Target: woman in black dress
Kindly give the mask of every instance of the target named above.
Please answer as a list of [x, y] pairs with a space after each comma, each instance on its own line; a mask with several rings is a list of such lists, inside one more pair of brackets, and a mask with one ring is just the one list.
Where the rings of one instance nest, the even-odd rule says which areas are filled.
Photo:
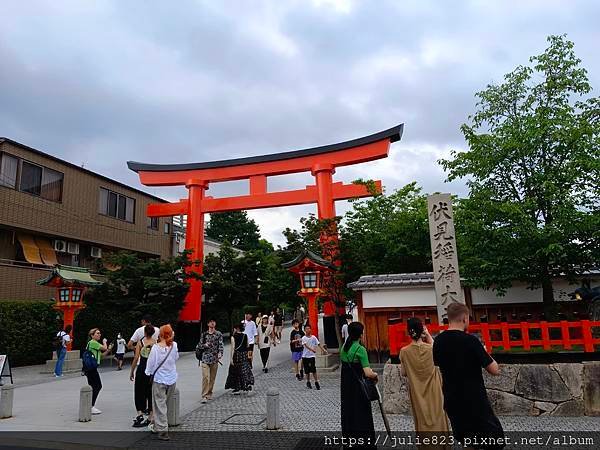
[[248, 357], [248, 342], [247, 337], [241, 330], [241, 325], [236, 324], [233, 329], [231, 340], [231, 361], [225, 387], [225, 389], [233, 389], [233, 394], [238, 394], [242, 391], [250, 391], [254, 382], [254, 378]]
[[375, 448], [375, 432], [371, 406], [371, 402], [364, 391], [361, 380], [366, 377], [377, 381], [377, 375], [370, 367], [366, 348], [359, 342], [365, 327], [359, 322], [353, 322], [348, 325], [348, 337], [340, 352], [341, 368], [341, 421], [342, 435], [346, 437], [363, 438], [365, 445], [360, 448]]

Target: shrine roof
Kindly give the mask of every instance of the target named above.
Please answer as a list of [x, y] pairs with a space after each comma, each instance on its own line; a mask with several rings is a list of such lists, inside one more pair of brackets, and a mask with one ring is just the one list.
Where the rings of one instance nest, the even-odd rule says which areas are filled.
[[370, 275], [362, 276], [356, 281], [348, 284], [347, 286], [354, 290], [361, 290], [382, 289], [398, 287], [430, 286], [434, 285], [434, 279], [433, 272], [421, 272], [417, 273], [386, 274], [378, 275]]
[[174, 164], [151, 164], [132, 161], [127, 162], [128, 168], [136, 172], [163, 172], [210, 169], [261, 163], [286, 160], [335, 152], [365, 145], [388, 139], [392, 143], [400, 140], [403, 132], [403, 123], [387, 130], [363, 137], [339, 143], [305, 149], [265, 155], [240, 158], [216, 161], [192, 163]]
[[47, 285], [57, 278], [62, 280], [67, 283], [79, 284], [86, 286], [97, 286], [103, 284], [103, 282], [93, 279], [88, 269], [77, 267], [61, 265], [56, 265], [50, 274], [45, 278], [37, 281], [36, 283], [40, 285]]
[[306, 258], [315, 263], [319, 265], [327, 267], [334, 270], [339, 269], [334, 264], [311, 251], [305, 248], [298, 256], [291, 261], [280, 264], [285, 268], [288, 269], [295, 266], [299, 264]]

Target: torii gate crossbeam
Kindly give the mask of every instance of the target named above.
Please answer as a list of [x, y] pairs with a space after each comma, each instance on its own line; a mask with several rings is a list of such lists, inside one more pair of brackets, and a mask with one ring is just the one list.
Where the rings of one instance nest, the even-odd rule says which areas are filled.
[[[334, 183], [333, 178], [336, 167], [357, 164], [387, 157], [390, 144], [401, 139], [403, 128], [402, 124], [388, 130], [350, 141], [307, 149], [254, 157], [199, 163], [165, 165], [128, 162], [128, 167], [139, 174], [141, 183], [148, 186], [170, 186], [185, 185], [189, 193], [188, 198], [175, 203], [148, 205], [147, 217], [163, 217], [187, 214], [186, 249], [190, 249], [192, 260], [203, 261], [204, 214], [208, 213], [318, 203], [318, 219], [330, 219], [335, 217], [335, 201], [372, 196], [365, 185]], [[315, 184], [302, 189], [279, 192], [268, 192], [267, 179], [271, 176], [303, 172], [309, 172], [315, 177]], [[216, 198], [204, 195], [210, 183], [236, 180], [249, 179], [249, 194], [234, 197]], [[190, 279], [190, 288], [185, 305], [180, 314], [180, 321], [199, 321], [201, 317], [202, 284], [200, 280]], [[190, 269], [202, 274], [202, 263]], [[376, 190], [381, 192], [381, 181], [375, 181]]]

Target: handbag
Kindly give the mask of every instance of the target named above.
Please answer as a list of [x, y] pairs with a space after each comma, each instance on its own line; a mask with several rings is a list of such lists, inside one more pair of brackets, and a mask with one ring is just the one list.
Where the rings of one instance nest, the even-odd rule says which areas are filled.
[[[370, 401], [376, 401], [380, 400], [379, 392], [376, 384], [374, 380], [370, 378], [365, 377], [362, 372], [359, 376], [355, 371], [353, 366], [351, 364], [351, 369], [359, 384], [366, 398]], [[349, 361], [353, 361], [356, 354], [359, 348], [357, 348], [353, 356]]]
[[153, 384], [154, 380], [154, 377], [160, 368], [168, 358], [174, 346], [172, 344], [171, 346], [165, 357], [162, 361], [157, 367], [149, 378], [149, 383], [152, 384]]

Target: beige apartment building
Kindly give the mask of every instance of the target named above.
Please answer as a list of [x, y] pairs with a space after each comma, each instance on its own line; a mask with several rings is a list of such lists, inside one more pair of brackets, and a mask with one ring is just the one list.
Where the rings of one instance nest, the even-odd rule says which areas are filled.
[[149, 257], [168, 257], [177, 251], [179, 235], [174, 233], [171, 218], [150, 219], [146, 215], [147, 204], [166, 201], [91, 171], [6, 138], [0, 138], [0, 300], [13, 299], [47, 299], [53, 295], [50, 289], [36, 285], [34, 281], [46, 277], [51, 266], [57, 263], [90, 268], [93, 272], [97, 270], [103, 257], [112, 252], [123, 250], [134, 251]]

